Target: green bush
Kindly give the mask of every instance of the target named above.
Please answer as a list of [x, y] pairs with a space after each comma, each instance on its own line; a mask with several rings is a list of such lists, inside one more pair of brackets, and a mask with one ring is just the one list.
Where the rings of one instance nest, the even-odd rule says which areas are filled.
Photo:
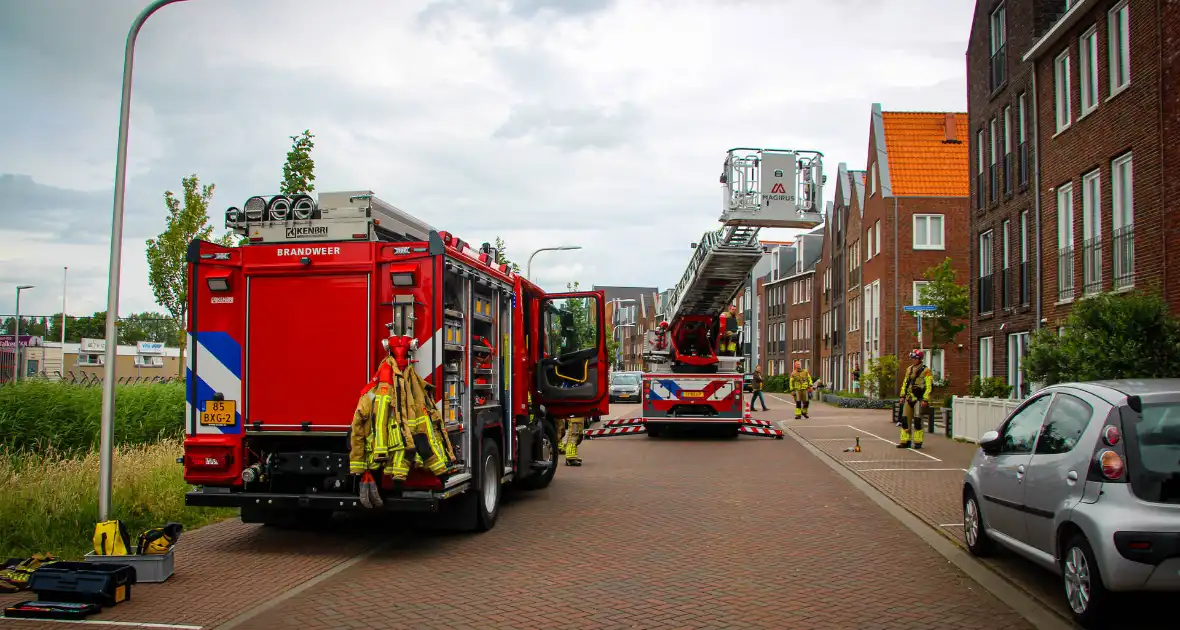
[[[92, 548], [93, 531], [98, 518], [97, 500], [99, 457], [97, 451], [75, 456], [64, 456], [52, 449], [15, 454], [0, 449], [0, 557], [27, 557], [33, 553], [48, 552], [66, 559], [78, 559]], [[179, 439], [167, 439], [150, 445], [118, 447], [114, 452], [112, 474], [112, 517], [124, 521], [132, 540], [145, 529], [172, 521], [179, 522], [188, 530], [236, 515], [236, 510], [221, 508], [197, 508], [184, 505], [185, 494], [191, 487], [183, 480], [183, 466], [175, 462], [183, 451]]]
[[863, 377], [863, 386], [867, 395], [874, 397], [892, 397], [897, 387], [898, 361], [895, 355], [890, 354], [869, 360]]
[[789, 387], [789, 375], [774, 375], [765, 379], [763, 383], [763, 389], [768, 392], [777, 393], [782, 393], [787, 391]]
[[978, 375], [973, 377], [968, 386], [968, 395], [972, 397], [991, 398], [1007, 398], [1010, 394], [1013, 388], [1011, 385], [1007, 384], [1004, 378], [1000, 377], [990, 377], [986, 379], [981, 379]]
[[[98, 446], [103, 388], [34, 379], [0, 387], [0, 447], [11, 452], [55, 450], [61, 457], [88, 452]], [[116, 387], [115, 414], [115, 443], [130, 445], [151, 443], [162, 439], [179, 437], [182, 433], [185, 404], [184, 383], [164, 383], [121, 385]]]

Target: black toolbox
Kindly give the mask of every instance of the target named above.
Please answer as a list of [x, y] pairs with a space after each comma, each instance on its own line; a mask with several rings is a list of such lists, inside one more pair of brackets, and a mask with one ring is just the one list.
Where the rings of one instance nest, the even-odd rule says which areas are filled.
[[136, 572], [133, 566], [109, 563], [73, 562], [62, 561], [42, 566], [34, 571], [29, 581], [29, 589], [35, 592], [40, 600], [45, 601], [99, 604], [103, 606], [113, 606], [131, 598], [131, 586], [136, 583]]
[[100, 611], [100, 605], [89, 603], [69, 603], [34, 601], [30, 600], [19, 602], [4, 609], [4, 617], [11, 618], [73, 620], [82, 620], [89, 615]]

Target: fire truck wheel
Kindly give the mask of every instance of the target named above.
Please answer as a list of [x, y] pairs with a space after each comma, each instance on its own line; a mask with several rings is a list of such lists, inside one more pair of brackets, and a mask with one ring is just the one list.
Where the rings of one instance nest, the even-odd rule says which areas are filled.
[[559, 459], [556, 448], [557, 442], [556, 426], [551, 420], [544, 420], [542, 434], [542, 441], [540, 448], [541, 455], [539, 460], [549, 464], [548, 468], [544, 472], [527, 477], [520, 483], [525, 490], [538, 490], [547, 487], [553, 479], [559, 463]]
[[479, 487], [476, 494], [475, 521], [474, 525], [477, 531], [488, 531], [494, 527], [498, 515], [503, 490], [501, 480], [503, 473], [503, 466], [498, 445], [493, 439], [485, 437], [482, 444], [480, 459], [481, 463], [479, 474]]
[[649, 438], [658, 438], [661, 436], [662, 428], [661, 426], [654, 424], [645, 424], [646, 433]]

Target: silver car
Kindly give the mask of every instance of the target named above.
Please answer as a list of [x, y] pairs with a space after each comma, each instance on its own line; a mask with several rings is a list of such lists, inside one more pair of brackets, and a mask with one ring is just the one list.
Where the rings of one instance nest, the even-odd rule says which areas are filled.
[[609, 393], [609, 401], [611, 403], [624, 401], [637, 403], [641, 401], [640, 391], [641, 383], [641, 373], [631, 372], [618, 372], [611, 375]]
[[997, 543], [1061, 575], [1064, 595], [1076, 621], [1085, 628], [1104, 628], [1112, 592], [1151, 591], [1180, 592], [1180, 379], [1149, 379], [1060, 384], [1038, 391], [1009, 415], [997, 430], [983, 434], [979, 448], [964, 479], [963, 498], [965, 537], [971, 553], [983, 557]]

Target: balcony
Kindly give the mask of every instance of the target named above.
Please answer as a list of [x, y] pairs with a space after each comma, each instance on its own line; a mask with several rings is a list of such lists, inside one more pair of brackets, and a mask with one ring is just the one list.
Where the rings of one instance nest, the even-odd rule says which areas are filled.
[[1028, 186], [1029, 181], [1029, 167], [1031, 159], [1031, 151], [1027, 141], [1018, 144], [1019, 162], [1019, 182], [1022, 187]]
[[990, 58], [990, 90], [993, 92], [1003, 85], [1006, 79], [1006, 45], [999, 48]]
[[978, 280], [978, 309], [979, 314], [988, 314], [993, 312], [994, 308], [994, 274], [989, 274], [985, 276], [981, 276]]
[[1020, 304], [1023, 306], [1028, 306], [1030, 302], [1030, 278], [1029, 273], [1030, 267], [1029, 263], [1025, 262], [1019, 265], [1019, 288]]
[[1083, 295], [1093, 295], [1102, 291], [1102, 249], [1100, 237], [1087, 240], [1083, 244]]
[[1113, 285], [1115, 290], [1127, 288], [1134, 285], [1134, 228], [1133, 224], [1115, 230], [1113, 236], [1113, 252], [1114, 256], [1113, 265]]
[[1014, 168], [1013, 156], [1011, 153], [1007, 153], [1002, 157], [1003, 170], [1004, 190], [1005, 196], [1011, 196], [1013, 192], [1013, 166]]
[[1074, 269], [1075, 257], [1074, 247], [1072, 245], [1059, 249], [1058, 256], [1057, 276], [1058, 282], [1058, 301], [1065, 301], [1074, 299], [1075, 289], [1073, 273]]
[[1017, 278], [1016, 276], [1017, 268], [1011, 267], [1007, 267], [1001, 273], [1001, 303], [1003, 309], [1010, 309], [1014, 307], [1015, 290]]

